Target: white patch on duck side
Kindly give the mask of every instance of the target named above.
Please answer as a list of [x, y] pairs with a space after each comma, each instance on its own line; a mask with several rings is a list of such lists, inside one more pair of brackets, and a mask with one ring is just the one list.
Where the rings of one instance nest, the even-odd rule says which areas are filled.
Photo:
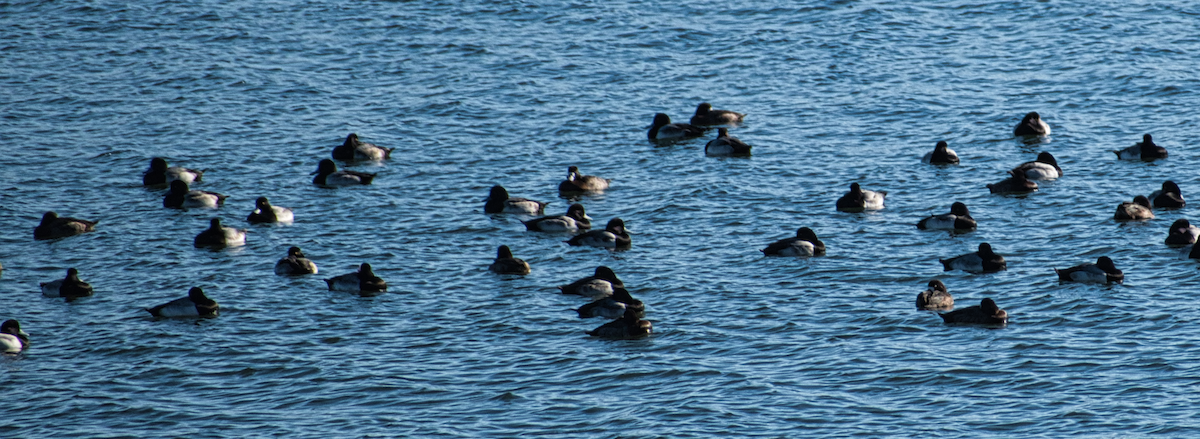
[[65, 279], [57, 279], [57, 280], [46, 282], [40, 284], [41, 288], [42, 294], [47, 297], [60, 297], [60, 289]]
[[215, 209], [219, 207], [221, 198], [216, 195], [207, 192], [191, 190], [187, 192], [183, 202], [182, 207], [187, 208], [206, 208]]
[[1054, 180], [1059, 178], [1059, 171], [1051, 165], [1039, 162], [1033, 162], [1025, 165], [1026, 169], [1024, 171], [1027, 179], [1032, 180]]
[[360, 292], [360, 281], [357, 273], [348, 273], [327, 280], [328, 287], [332, 291], [357, 292]]
[[812, 242], [800, 240], [794, 240], [789, 245], [789, 246], [779, 251], [777, 255], [784, 256], [800, 256], [807, 257], [814, 256], [815, 252], [815, 247]]
[[188, 297], [183, 297], [178, 299], [171, 301], [157, 309], [157, 316], [164, 317], [197, 317], [200, 315], [194, 302]]

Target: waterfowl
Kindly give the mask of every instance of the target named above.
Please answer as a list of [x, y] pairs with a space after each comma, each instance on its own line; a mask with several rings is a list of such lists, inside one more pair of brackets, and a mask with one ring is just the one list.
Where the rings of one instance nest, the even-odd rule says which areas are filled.
[[43, 216], [39, 225], [35, 227], [34, 234], [34, 238], [38, 240], [54, 239], [68, 237], [88, 232], [93, 232], [98, 221], [91, 221], [66, 217], [59, 217], [56, 212], [48, 211]]
[[253, 224], [258, 223], [292, 223], [294, 219], [294, 215], [291, 209], [284, 207], [275, 206], [271, 205], [267, 197], [257, 197], [255, 204], [255, 209], [251, 212], [247, 218], [248, 222]]
[[992, 247], [987, 243], [981, 243], [978, 247], [978, 251], [947, 259], [938, 259], [944, 265], [944, 271], [959, 270], [978, 273], [990, 273], [1006, 270], [1006, 262], [1003, 257], [993, 252]]
[[526, 275], [531, 272], [530, 266], [526, 261], [514, 257], [510, 248], [506, 245], [502, 245], [498, 247], [497, 256], [493, 263], [489, 266], [489, 270], [499, 274]]
[[289, 248], [286, 257], [278, 261], [274, 268], [274, 272], [278, 275], [297, 275], [314, 274], [318, 273], [318, 269], [316, 265], [304, 255], [299, 247], [294, 246]]
[[718, 128], [718, 138], [708, 141], [705, 147], [705, 154], [711, 156], [746, 156], [751, 155], [751, 146], [736, 138], [736, 137], [729, 136], [727, 128]]
[[722, 125], [729, 125], [741, 123], [744, 118], [744, 114], [726, 110], [713, 110], [710, 103], [702, 103], [697, 106], [695, 113], [691, 118], [689, 122], [693, 125], [701, 126]]
[[163, 203], [163, 207], [174, 208], [209, 208], [214, 209], [220, 207], [228, 196], [213, 192], [194, 190], [190, 190], [188, 184], [180, 179], [170, 182], [168, 193], [164, 196]]
[[29, 335], [20, 329], [20, 324], [17, 320], [11, 319], [3, 322], [0, 326], [0, 352], [5, 353], [17, 353], [25, 349], [29, 346]]
[[613, 289], [613, 294], [609, 297], [602, 298], [585, 305], [576, 310], [580, 318], [603, 317], [611, 319], [621, 318], [627, 310], [632, 310], [638, 318], [644, 317], [645, 313], [645, 308], [643, 302], [633, 298], [627, 290], [623, 288], [618, 287]]
[[155, 317], [216, 317], [219, 313], [219, 304], [215, 301], [207, 297], [201, 288], [197, 287], [193, 287], [189, 291], [187, 296], [145, 310]]
[[588, 230], [591, 226], [591, 218], [586, 215], [584, 207], [580, 204], [576, 203], [571, 205], [564, 215], [542, 217], [532, 220], [522, 222], [529, 231], [552, 232], [573, 232], [581, 230]]
[[1187, 204], [1181, 194], [1181, 190], [1177, 184], [1169, 180], [1162, 183], [1162, 188], [1151, 193], [1148, 198], [1154, 208], [1181, 208]]
[[1134, 198], [1132, 202], [1123, 202], [1118, 206], [1114, 215], [1114, 219], [1119, 220], [1137, 220], [1152, 219], [1155, 217], [1151, 210], [1151, 203], [1147, 197], [1139, 195]]
[[212, 218], [210, 221], [210, 227], [196, 236], [194, 240], [194, 246], [198, 248], [202, 247], [217, 248], [240, 246], [245, 244], [246, 230], [222, 226], [219, 218]]
[[850, 212], [860, 212], [866, 210], [878, 210], [884, 208], [884, 200], [887, 194], [885, 191], [879, 191], [863, 190], [858, 183], [852, 183], [849, 192], [838, 199], [836, 203], [836, 210]]
[[795, 237], [786, 238], [775, 242], [771, 244], [766, 248], [761, 250], [766, 256], [823, 256], [825, 253], [825, 246], [823, 242], [819, 240], [814, 231], [807, 227], [802, 227], [797, 230]]
[[363, 263], [357, 272], [349, 273], [332, 278], [326, 279], [327, 284], [330, 291], [339, 291], [369, 293], [384, 292], [388, 289], [385, 281], [373, 273], [371, 266], [367, 263]]
[[991, 298], [984, 298], [980, 305], [967, 307], [944, 313], [939, 313], [945, 323], [952, 324], [956, 323], [961, 324], [1002, 325], [1006, 324], [1008, 317], [1007, 312], [999, 308]]
[[698, 137], [704, 134], [705, 129], [699, 126], [689, 124], [677, 123], [672, 123], [668, 115], [661, 113], [655, 115], [653, 123], [648, 132], [648, 138], [651, 140], [668, 140], [694, 137]]
[[952, 205], [949, 213], [930, 216], [919, 221], [916, 225], [918, 229], [927, 230], [973, 230], [977, 228], [977, 223], [970, 214], [966, 204], [959, 202], [952, 203]]
[[43, 295], [49, 297], [61, 297], [69, 299], [73, 298], [89, 296], [93, 294], [93, 287], [89, 284], [81, 280], [78, 276], [78, 270], [75, 268], [68, 268], [66, 278], [40, 283], [41, 290]]
[[576, 236], [565, 242], [572, 246], [588, 246], [612, 249], [617, 248], [625, 248], [631, 246], [631, 237], [625, 229], [624, 222], [619, 218], [613, 218], [607, 224], [605, 230], [593, 230]]
[[345, 186], [370, 185], [377, 174], [343, 170], [339, 171], [335, 163], [330, 159], [324, 159], [319, 162], [318, 169], [312, 173], [316, 175], [313, 181], [315, 185], [336, 187], [337, 186]]
[[1014, 136], [1042, 136], [1050, 134], [1051, 130], [1047, 123], [1042, 120], [1037, 112], [1030, 112], [1025, 115], [1021, 121], [1014, 129]]
[[149, 169], [143, 174], [143, 184], [146, 186], [155, 186], [167, 184], [172, 181], [179, 180], [184, 182], [189, 185], [197, 181], [201, 181], [204, 170], [196, 170], [180, 167], [169, 167], [167, 163], [163, 158], [155, 157], [151, 159]]
[[652, 324], [648, 321], [639, 319], [637, 311], [631, 309], [627, 309], [620, 319], [614, 320], [586, 333], [591, 336], [612, 339], [630, 339], [648, 336], [652, 331]]
[[491, 187], [488, 197], [485, 200], [484, 212], [489, 213], [504, 213], [527, 214], [531, 215], [543, 213], [545, 206], [550, 203], [541, 202], [523, 198], [510, 197], [506, 189], [499, 185]]
[[615, 288], [624, 288], [624, 284], [616, 275], [611, 268], [604, 266], [600, 266], [595, 269], [594, 275], [582, 278], [570, 284], [558, 287], [563, 294], [580, 295], [595, 300], [613, 295]]
[[960, 161], [955, 151], [949, 148], [947, 142], [943, 141], [938, 141], [935, 146], [935, 149], [924, 156], [922, 160], [927, 163], [938, 165], [953, 164], [958, 164]]
[[1056, 160], [1050, 152], [1040, 152], [1035, 161], [1027, 162], [1020, 164], [1012, 170], [1012, 174], [1022, 173], [1030, 180], [1053, 180], [1062, 177], [1063, 173]]
[[1200, 236], [1200, 227], [1194, 226], [1186, 219], [1178, 219], [1170, 226], [1169, 233], [1164, 242], [1170, 246], [1181, 246], [1193, 244], [1197, 242], [1197, 237]]
[[1193, 259], [1200, 259], [1200, 246], [1192, 246], [1188, 254], [1188, 258]]
[[987, 185], [991, 193], [998, 194], [1027, 193], [1035, 191], [1038, 189], [1037, 183], [1028, 179], [1025, 173], [1021, 172], [1009, 171], [1010, 177], [999, 182]]
[[334, 147], [331, 154], [333, 159], [347, 161], [356, 160], [373, 161], [382, 160], [390, 158], [390, 154], [393, 149], [381, 147], [373, 144], [360, 141], [356, 133], [350, 133], [347, 137], [342, 145]]
[[609, 186], [612, 180], [590, 175], [584, 175], [580, 173], [577, 166], [569, 166], [566, 180], [560, 183], [559, 188], [559, 192], [597, 192], [606, 190]]
[[946, 286], [939, 280], [935, 279], [928, 282], [928, 288], [920, 293], [916, 298], [916, 306], [919, 309], [932, 310], [943, 310], [953, 308], [954, 300], [952, 296], [948, 291]]
[[1157, 159], [1169, 157], [1166, 149], [1154, 143], [1151, 134], [1145, 134], [1142, 141], [1132, 146], [1119, 150], [1112, 151], [1122, 160], [1138, 160], [1151, 161]]
[[1124, 276], [1122, 271], [1116, 268], [1114, 263], [1109, 257], [1103, 256], [1097, 259], [1096, 263], [1087, 263], [1060, 270], [1055, 268], [1055, 271], [1061, 281], [1088, 282], [1119, 283], [1123, 282]]

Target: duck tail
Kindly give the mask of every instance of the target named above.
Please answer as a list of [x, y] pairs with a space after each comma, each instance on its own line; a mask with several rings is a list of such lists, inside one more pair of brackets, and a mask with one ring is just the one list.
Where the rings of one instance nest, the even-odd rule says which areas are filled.
[[952, 271], [951, 265], [951, 261], [949, 260], [939, 259], [939, 262], [943, 265], [944, 269], [944, 271]]

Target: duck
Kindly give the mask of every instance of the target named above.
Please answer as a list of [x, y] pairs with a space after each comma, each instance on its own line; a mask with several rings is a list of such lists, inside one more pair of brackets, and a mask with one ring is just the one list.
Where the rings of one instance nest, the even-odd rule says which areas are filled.
[[61, 297], [69, 299], [93, 295], [93, 287], [79, 278], [79, 274], [77, 268], [68, 268], [66, 278], [40, 283], [42, 294], [47, 297]]
[[591, 218], [587, 216], [583, 205], [577, 203], [571, 205], [564, 215], [542, 217], [527, 221], [522, 222], [526, 227], [528, 231], [551, 232], [573, 232], [590, 229], [591, 225]]
[[938, 140], [933, 151], [926, 153], [922, 160], [923, 162], [937, 165], [958, 164], [960, 161], [955, 151], [949, 148], [947, 142]]
[[150, 308], [145, 309], [153, 316], [158, 317], [216, 317], [219, 313], [219, 304], [215, 301], [207, 297], [201, 288], [197, 287], [192, 287], [189, 291], [187, 296]]
[[1035, 191], [1038, 189], [1037, 183], [1028, 179], [1025, 173], [1021, 172], [1009, 171], [1010, 177], [999, 182], [986, 185], [992, 194], [1010, 194], [1027, 193]]
[[589, 246], [609, 249], [622, 248], [626, 248], [631, 246], [631, 238], [625, 227], [623, 220], [619, 218], [613, 218], [607, 224], [604, 230], [594, 230], [586, 232], [576, 236], [565, 242], [572, 246]]
[[935, 279], [928, 282], [928, 288], [920, 293], [916, 298], [916, 305], [917, 309], [930, 310], [947, 310], [953, 308], [954, 300], [944, 283], [939, 280]]
[[767, 256], [824, 256], [826, 250], [823, 242], [819, 240], [817, 236], [813, 230], [807, 227], [802, 227], [797, 230], [795, 237], [786, 238], [770, 244], [767, 248], [760, 250]]
[[95, 226], [99, 221], [91, 221], [67, 217], [59, 217], [57, 213], [53, 211], [44, 212], [44, 214], [39, 225], [35, 227], [34, 236], [35, 240], [44, 240], [68, 237], [95, 231]]
[[1012, 170], [1012, 174], [1022, 173], [1030, 180], [1053, 180], [1063, 176], [1063, 171], [1059, 166], [1054, 156], [1048, 152], [1040, 152], [1035, 161], [1026, 162], [1019, 165]]
[[727, 110], [714, 110], [710, 103], [705, 102], [698, 105], [694, 114], [690, 120], [690, 124], [698, 126], [725, 125], [739, 124], [743, 121], [745, 114]]
[[215, 209], [221, 207], [228, 196], [217, 193], [197, 190], [190, 190], [188, 184], [181, 179], [170, 182], [168, 193], [164, 197], [163, 202], [163, 206], [169, 208], [180, 208], [184, 209], [193, 208], [204, 208]]
[[858, 182], [850, 184], [850, 191], [838, 199], [836, 203], [837, 210], [848, 212], [861, 212], [867, 210], [878, 210], [884, 208], [884, 200], [887, 194], [885, 191], [862, 190]]
[[5, 353], [17, 353], [29, 347], [29, 334], [21, 330], [19, 320], [11, 319], [3, 322], [0, 326], [0, 352]]
[[1061, 281], [1085, 282], [1122, 283], [1124, 278], [1123, 272], [1115, 267], [1114, 261], [1106, 256], [1102, 256], [1097, 259], [1096, 263], [1086, 263], [1065, 269], [1055, 269], [1055, 271]]
[[1154, 208], [1182, 208], [1187, 204], [1182, 196], [1180, 188], [1175, 182], [1169, 180], [1162, 183], [1162, 188], [1153, 192], [1147, 197]]
[[621, 318], [627, 310], [633, 310], [638, 318], [644, 317], [645, 313], [645, 307], [642, 301], [633, 298], [625, 288], [615, 287], [612, 295], [589, 303], [581, 307], [576, 310], [580, 318], [602, 317], [612, 319]]
[[188, 185], [201, 180], [205, 170], [196, 170], [180, 167], [169, 167], [167, 162], [163, 158], [155, 157], [151, 159], [149, 169], [143, 174], [143, 186], [155, 186], [164, 185], [176, 180], [184, 181]]
[[1036, 112], [1030, 112], [1025, 115], [1021, 121], [1014, 129], [1014, 136], [1040, 136], [1049, 135], [1051, 130], [1047, 123], [1041, 119], [1040, 115]]
[[331, 155], [333, 159], [347, 161], [357, 160], [370, 161], [376, 161], [388, 159], [393, 148], [384, 148], [373, 144], [360, 141], [356, 133], [350, 133], [346, 138], [343, 144], [335, 147], [332, 151]]
[[336, 187], [341, 186], [370, 185], [377, 174], [343, 170], [339, 171], [333, 160], [329, 159], [324, 159], [319, 162], [318, 169], [312, 173], [315, 177], [313, 183], [320, 186]]
[[992, 298], [985, 298], [981, 300], [980, 305], [967, 307], [944, 313], [939, 313], [945, 323], [951, 324], [1006, 325], [1008, 318], [1007, 312], [999, 308]]
[[1154, 143], [1151, 134], [1144, 134], [1143, 141], [1129, 147], [1119, 150], [1112, 151], [1117, 155], [1119, 160], [1136, 160], [1151, 161], [1157, 159], [1169, 157], [1166, 149]]
[[1139, 195], [1134, 198], [1132, 202], [1123, 202], [1118, 206], [1114, 215], [1114, 219], [1119, 220], [1142, 220], [1156, 218], [1151, 210], [1151, 203], [1146, 196]]
[[369, 263], [362, 263], [358, 271], [342, 275], [332, 278], [326, 279], [327, 284], [330, 291], [340, 291], [362, 293], [370, 293], [387, 292], [387, 286], [386, 281], [374, 274]]
[[210, 221], [210, 227], [196, 236], [194, 240], [194, 246], [198, 248], [204, 247], [217, 248], [240, 246], [245, 244], [247, 230], [221, 226], [220, 218], [212, 218]]
[[607, 323], [591, 331], [585, 332], [591, 336], [610, 339], [629, 339], [645, 337], [652, 333], [652, 324], [648, 321], [639, 319], [637, 311], [627, 308], [621, 318]]
[[967, 231], [976, 229], [977, 223], [970, 214], [967, 206], [961, 202], [956, 202], [951, 205], [949, 213], [930, 216], [919, 221], [916, 225], [918, 229], [925, 230], [936, 230]]
[[676, 123], [672, 123], [669, 116], [663, 113], [659, 113], [655, 115], [654, 120], [648, 132], [648, 138], [653, 141], [658, 140], [671, 140], [703, 136], [705, 129], [702, 127], [690, 124]]
[[625, 284], [620, 280], [612, 269], [606, 266], [598, 266], [592, 276], [585, 277], [569, 284], [558, 287], [563, 294], [577, 295], [586, 297], [592, 300], [598, 300], [613, 295], [616, 288], [624, 288]]
[[1186, 219], [1178, 219], [1170, 226], [1169, 233], [1165, 240], [1165, 244], [1169, 246], [1183, 246], [1193, 244], [1197, 242], [1197, 237], [1200, 236], [1200, 227], [1194, 226]]
[[544, 207], [550, 203], [521, 198], [510, 197], [506, 189], [499, 185], [495, 185], [490, 190], [489, 195], [485, 200], [484, 212], [493, 214], [502, 213], [524, 214], [535, 215], [544, 213]]
[[938, 259], [944, 265], [944, 271], [959, 270], [978, 273], [991, 273], [1006, 270], [1006, 262], [1004, 258], [994, 252], [989, 243], [981, 243], [978, 247], [978, 251], [947, 259]]
[[530, 266], [526, 261], [514, 257], [510, 248], [506, 245], [502, 245], [498, 247], [497, 256], [493, 263], [489, 266], [489, 270], [499, 274], [524, 275], [530, 274], [531, 270]]
[[315, 263], [308, 259], [299, 247], [293, 246], [288, 249], [286, 257], [278, 261], [274, 268], [274, 272], [278, 275], [294, 275], [317, 274], [318, 268]]
[[708, 141], [705, 147], [705, 154], [709, 156], [746, 156], [751, 155], [751, 146], [736, 138], [729, 135], [727, 128], [718, 128], [718, 138]]
[[247, 218], [248, 222], [253, 224], [266, 223], [281, 223], [288, 224], [292, 223], [294, 219], [294, 215], [291, 209], [284, 207], [275, 206], [271, 205], [269, 199], [265, 197], [258, 197], [255, 202], [255, 209], [251, 212]]
[[571, 193], [576, 192], [600, 192], [605, 190], [610, 186], [611, 180], [591, 175], [584, 175], [580, 173], [577, 166], [569, 166], [566, 180], [562, 181], [559, 186], [559, 191]]

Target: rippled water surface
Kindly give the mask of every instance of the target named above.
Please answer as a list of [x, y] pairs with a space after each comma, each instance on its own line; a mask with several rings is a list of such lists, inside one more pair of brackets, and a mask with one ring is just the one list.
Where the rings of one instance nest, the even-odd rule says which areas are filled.
[[[19, 318], [34, 343], [25, 353], [0, 359], [5, 410], [2, 437], [512, 437], [520, 435], [575, 437], [941, 437], [1186, 436], [1200, 427], [1192, 397], [1200, 388], [1198, 264], [1162, 242], [1171, 221], [1195, 214], [1191, 206], [1136, 224], [1110, 220], [1116, 204], [1175, 180], [1186, 196], [1200, 192], [1197, 174], [1199, 10], [1189, 2], [727, 2], [681, 4], [536, 0], [524, 2], [0, 2], [0, 167], [0, 318]], [[551, 202], [548, 213], [562, 213], [571, 202], [555, 191], [569, 164], [614, 180], [610, 191], [578, 198], [598, 224], [622, 217], [633, 234], [634, 246], [623, 252], [565, 246], [566, 236], [527, 233], [517, 217], [482, 213], [482, 199], [495, 183], [520, 196]], [[585, 303], [553, 288], [591, 273], [597, 265], [611, 266], [646, 306], [656, 334], [641, 340], [604, 341], [583, 334], [602, 322], [578, 319], [571, 310]], [[683, 122], [704, 102], [750, 114], [732, 133], [755, 147], [751, 158], [705, 158], [704, 138], [660, 145], [646, 140], [646, 128], [657, 111]], [[163, 190], [142, 188], [139, 178], [153, 155], [207, 172], [198, 188], [231, 196], [218, 212], [162, 208]], [[349, 132], [395, 150], [392, 160], [348, 167], [380, 174], [371, 187], [314, 188], [309, 174]], [[945, 326], [934, 313], [914, 310], [913, 299], [931, 278], [943, 279], [962, 307], [992, 296], [1012, 317], [1004, 329]], [[1067, 175], [1026, 197], [991, 196], [985, 186], [1043, 150], [1055, 154]], [[219, 318], [155, 320], [141, 309], [181, 296], [197, 285], [223, 305]], [[1111, 256], [1128, 277], [1123, 286], [1060, 284], [1052, 270]], [[987, 275], [943, 271], [936, 260], [968, 252], [987, 241], [1008, 260], [1009, 271]], [[323, 278], [350, 272], [365, 261], [390, 283], [389, 293], [371, 297], [327, 291]], [[46, 210], [101, 221], [95, 234], [34, 242], [31, 231]], [[825, 258], [764, 258], [758, 249], [811, 226], [829, 246]], [[967, 203], [981, 226], [970, 234], [918, 231], [913, 224], [956, 200]], [[214, 216], [251, 231], [246, 247], [222, 251], [195, 250], [190, 242]], [[41, 297], [37, 283], [59, 278], [71, 266], [96, 287], [96, 296], [71, 302]], [[863, 214], [838, 213], [833, 204], [852, 181], [888, 193], [886, 210]], [[244, 218], [262, 194], [297, 213], [292, 226], [249, 226]], [[1150, 132], [1172, 155], [1155, 163], [1119, 162], [1110, 151], [1133, 143]], [[282, 278], [271, 271], [290, 245], [299, 245], [322, 269], [318, 276]], [[533, 265], [531, 276], [498, 276], [486, 270], [502, 243]], [[1011, 137], [1012, 126], [1028, 111], [1041, 112], [1053, 135], [1030, 144]], [[919, 160], [940, 139], [962, 156], [961, 166], [933, 167]]]

